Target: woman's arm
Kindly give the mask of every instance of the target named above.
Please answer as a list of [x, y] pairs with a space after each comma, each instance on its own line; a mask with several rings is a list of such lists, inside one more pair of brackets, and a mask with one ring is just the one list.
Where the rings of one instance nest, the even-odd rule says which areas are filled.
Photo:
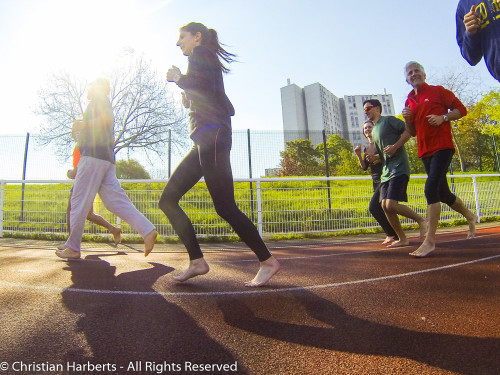
[[362, 157], [361, 150], [361, 145], [360, 147], [359, 145], [355, 147], [354, 151], [358, 159], [360, 166], [363, 170], [367, 170], [368, 166], [368, 164], [363, 156]]
[[[200, 90], [210, 94], [215, 93], [217, 88], [217, 74], [220, 74], [220, 64], [216, 55], [206, 47], [198, 46], [193, 51], [189, 59], [188, 73], [175, 77], [176, 74], [169, 74], [170, 70], [167, 73], [167, 81], [170, 77], [182, 90]], [[174, 78], [178, 78], [175, 81]], [[175, 68], [174, 66], [171, 70]]]

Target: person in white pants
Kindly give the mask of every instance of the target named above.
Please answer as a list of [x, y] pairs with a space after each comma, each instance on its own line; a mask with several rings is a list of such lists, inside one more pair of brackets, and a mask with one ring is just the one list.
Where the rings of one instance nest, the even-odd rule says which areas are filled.
[[90, 102], [85, 112], [82, 120], [77, 120], [73, 125], [73, 130], [78, 136], [82, 156], [79, 164], [71, 198], [71, 209], [70, 218], [71, 228], [69, 237], [62, 250], [57, 250], [56, 255], [61, 258], [68, 259], [80, 259], [81, 241], [85, 225], [86, 218], [97, 192], [107, 209], [131, 225], [143, 237], [145, 246], [145, 257], [152, 251], [157, 237], [157, 232], [151, 222], [136, 209], [120, 185], [116, 175], [116, 171], [114, 155], [114, 132], [113, 128], [114, 120], [110, 103], [108, 97], [110, 90], [109, 83], [106, 79], [100, 78], [89, 85], [88, 96]]

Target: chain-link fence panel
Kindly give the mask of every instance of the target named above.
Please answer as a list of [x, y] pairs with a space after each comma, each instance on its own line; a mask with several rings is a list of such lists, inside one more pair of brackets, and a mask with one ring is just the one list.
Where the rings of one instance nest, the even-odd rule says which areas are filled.
[[[264, 236], [359, 231], [377, 231], [381, 230], [369, 212], [368, 207], [373, 191], [370, 177], [345, 178], [277, 178], [238, 180], [235, 184], [235, 196], [240, 209], [251, 219]], [[0, 233], [15, 234], [45, 233], [64, 236], [66, 232], [66, 211], [71, 184], [54, 181], [41, 183], [16, 181], [0, 182]], [[500, 215], [500, 174], [492, 175], [456, 175], [449, 179], [450, 187], [481, 220], [488, 218], [497, 219]], [[180, 204], [192, 221], [198, 235], [202, 237], [223, 237], [234, 236], [231, 227], [217, 215], [205, 184], [201, 181], [183, 197]], [[176, 235], [166, 217], [158, 207], [158, 202], [166, 181], [155, 181], [143, 182], [123, 181], [122, 186], [133, 203], [156, 227], [161, 236], [174, 238]], [[424, 195], [425, 176], [412, 177], [408, 188], [408, 205], [424, 217], [427, 206]], [[129, 225], [107, 211], [98, 196], [94, 203], [94, 212], [102, 216], [112, 224], [121, 226], [124, 235], [137, 235]], [[456, 223], [465, 219], [447, 206], [442, 204], [441, 222]], [[87, 223], [85, 234], [107, 234], [106, 229]], [[402, 225], [417, 226], [412, 220], [401, 218]]]

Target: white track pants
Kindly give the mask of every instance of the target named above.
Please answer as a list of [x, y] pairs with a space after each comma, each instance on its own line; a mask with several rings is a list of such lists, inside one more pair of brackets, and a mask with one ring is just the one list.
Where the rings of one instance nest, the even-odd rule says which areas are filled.
[[116, 168], [114, 164], [104, 160], [83, 156], [80, 161], [77, 168], [77, 173], [70, 202], [71, 206], [70, 217], [70, 235], [65, 245], [70, 248], [76, 251], [80, 251], [81, 247], [81, 240], [84, 230], [87, 215], [95, 199], [96, 194], [98, 193], [103, 203], [107, 209], [131, 225], [143, 237], [154, 229], [153, 224], [142, 214], [136, 209], [122, 188], [116, 176]]

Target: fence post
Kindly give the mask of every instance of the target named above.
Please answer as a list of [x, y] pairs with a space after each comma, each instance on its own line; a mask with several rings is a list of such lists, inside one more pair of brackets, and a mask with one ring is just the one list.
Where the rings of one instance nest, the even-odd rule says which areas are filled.
[[[323, 128], [322, 132], [324, 149], [325, 169], [325, 171], [326, 177], [330, 177], [329, 172], [328, 152], [327, 147], [326, 136], [326, 132]], [[328, 203], [330, 214], [332, 210], [331, 200], [330, 181], [331, 180], [327, 180], [327, 185]]]
[[22, 188], [21, 211], [20, 223], [24, 221], [24, 205], [25, 185], [24, 181], [26, 177], [27, 156], [28, 155], [29, 135], [29, 131], [26, 135], [25, 149], [24, 156], [23, 170], [22, 181], [23, 179]]
[[481, 221], [481, 209], [479, 199], [479, 193], [477, 183], [477, 176], [473, 175], [475, 176], [472, 176], [474, 189], [475, 200], [476, 210], [479, 224]]
[[263, 237], [263, 233], [262, 210], [262, 206], [261, 187], [261, 181], [257, 181], [256, 184], [257, 201], [258, 219], [258, 230], [261, 237]]
[[5, 182], [1, 182], [0, 193], [0, 238], [4, 237], [3, 236], [3, 221], [4, 203], [4, 196], [5, 186]]
[[454, 193], [452, 194], [456, 194], [455, 181], [454, 182], [453, 171], [453, 159], [450, 163], [449, 168], [451, 186], [451, 191]]
[[494, 134], [492, 134], [493, 149], [494, 151], [495, 166], [498, 172], [500, 172], [500, 162], [498, 154], [498, 151], [496, 143], [496, 139]]
[[171, 129], [169, 129], [168, 132], [168, 138], [169, 136], [168, 143], [168, 178], [172, 177], [171, 176]]
[[[248, 152], [249, 170], [249, 178], [251, 179], [252, 177], [252, 165], [251, 148], [250, 129], [247, 129]], [[255, 221], [254, 216], [254, 205], [253, 188], [253, 184], [251, 180], [250, 182], [250, 197], [251, 213], [251, 217], [252, 221]]]

